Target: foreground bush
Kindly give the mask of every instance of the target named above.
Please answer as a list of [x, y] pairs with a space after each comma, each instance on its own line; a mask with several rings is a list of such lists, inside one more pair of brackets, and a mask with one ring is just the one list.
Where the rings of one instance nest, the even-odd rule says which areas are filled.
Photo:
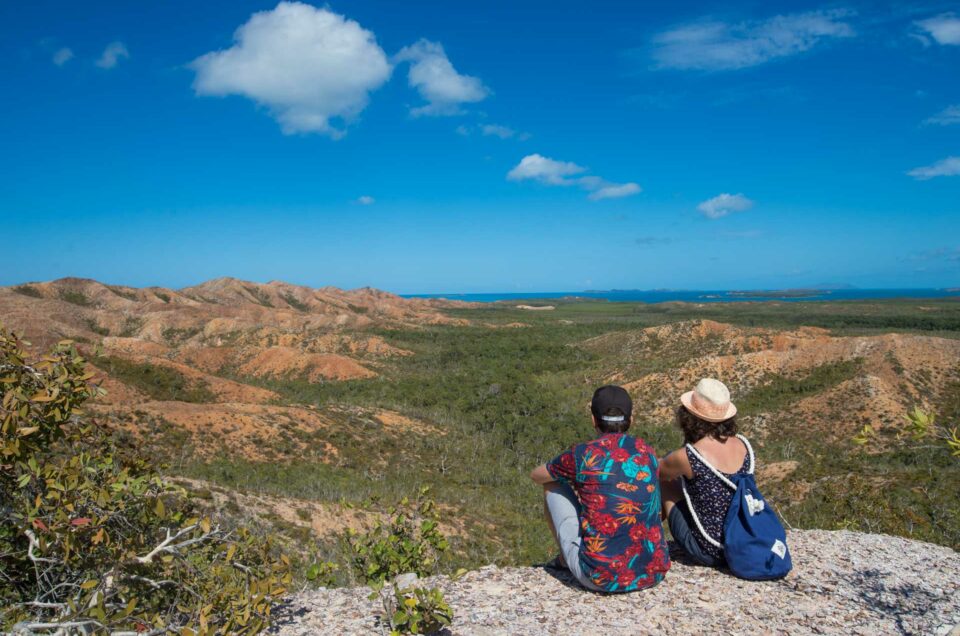
[[404, 498], [397, 507], [391, 509], [389, 522], [379, 521], [367, 533], [359, 534], [352, 530], [348, 531], [348, 541], [353, 554], [352, 565], [361, 579], [370, 584], [380, 584], [401, 574], [414, 573], [420, 577], [436, 573], [440, 556], [449, 549], [449, 544], [438, 528], [439, 516], [434, 501], [427, 497], [430, 488], [422, 487], [414, 501]]
[[45, 358], [29, 364], [18, 338], [0, 329], [0, 549], [0, 627], [27, 633], [100, 633], [105, 632], [207, 634], [253, 634], [268, 626], [272, 604], [290, 582], [289, 562], [268, 543], [242, 530], [230, 531], [202, 516], [183, 490], [162, 480], [154, 467], [130, 449], [116, 447], [107, 432], [81, 417], [80, 407], [98, 391], [72, 343], [62, 342]]

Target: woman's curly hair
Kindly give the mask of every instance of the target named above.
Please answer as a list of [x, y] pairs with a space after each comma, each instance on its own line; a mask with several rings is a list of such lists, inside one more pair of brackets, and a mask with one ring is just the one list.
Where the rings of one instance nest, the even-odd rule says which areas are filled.
[[677, 410], [676, 415], [678, 424], [684, 435], [684, 442], [692, 444], [707, 436], [711, 436], [722, 442], [728, 438], [737, 434], [736, 416], [720, 422], [709, 422], [700, 418], [681, 405]]

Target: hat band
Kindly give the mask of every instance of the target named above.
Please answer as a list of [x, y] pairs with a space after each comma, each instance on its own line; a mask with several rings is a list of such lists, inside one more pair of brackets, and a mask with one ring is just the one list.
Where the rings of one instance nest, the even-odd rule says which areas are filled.
[[600, 419], [607, 422], [621, 422], [626, 420], [625, 416], [611, 416], [603, 415]]
[[702, 414], [712, 418], [722, 418], [727, 412], [729, 404], [716, 404], [706, 399], [695, 391], [691, 397], [691, 404], [696, 410]]

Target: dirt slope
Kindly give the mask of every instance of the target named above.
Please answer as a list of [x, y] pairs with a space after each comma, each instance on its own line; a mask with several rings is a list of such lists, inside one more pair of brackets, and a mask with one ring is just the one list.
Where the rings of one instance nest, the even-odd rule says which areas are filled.
[[[836, 337], [821, 329], [807, 328], [785, 332], [763, 329], [750, 329], [704, 320], [682, 322], [635, 331], [608, 334], [585, 341], [582, 346], [609, 355], [620, 367], [609, 379], [624, 384], [640, 407], [638, 416], [661, 421], [670, 419], [680, 394], [692, 387], [700, 377], [711, 376], [726, 382], [737, 400], [778, 379], [802, 379], [826, 365], [852, 362], [852, 376], [790, 403], [786, 410], [765, 415], [775, 419], [796, 419], [845, 436], [865, 422], [877, 428], [900, 424], [903, 414], [915, 405], [929, 409], [939, 398], [947, 382], [957, 379], [960, 368], [960, 341], [919, 335], [889, 334], [876, 336]], [[656, 361], [655, 367], [668, 370], [645, 372], [648, 361]]]

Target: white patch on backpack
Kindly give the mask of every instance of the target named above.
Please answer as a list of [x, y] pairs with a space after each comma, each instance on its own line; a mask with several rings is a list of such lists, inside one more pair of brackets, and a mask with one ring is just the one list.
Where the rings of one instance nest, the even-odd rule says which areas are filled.
[[764, 510], [765, 506], [765, 502], [762, 500], [753, 498], [749, 492], [745, 496], [749, 514], [753, 516]]
[[786, 553], [787, 549], [786, 545], [778, 539], [776, 540], [771, 549], [772, 553], [773, 552], [782, 559], [785, 558]]

